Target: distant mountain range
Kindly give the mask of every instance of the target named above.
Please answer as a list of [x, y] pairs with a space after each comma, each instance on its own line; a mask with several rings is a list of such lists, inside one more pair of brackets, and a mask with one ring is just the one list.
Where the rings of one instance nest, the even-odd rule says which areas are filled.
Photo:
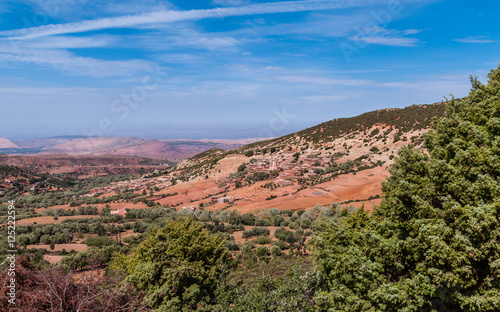
[[4, 138], [0, 138], [0, 154], [16, 154], [45, 155], [52, 154], [85, 155], [108, 155], [137, 156], [159, 158], [166, 158], [173, 161], [176, 161], [188, 158], [194, 155], [213, 148], [228, 150], [236, 148], [242, 145], [258, 141], [260, 139], [226, 140], [166, 140], [146, 139], [135, 137], [110, 137], [88, 138], [77, 136], [57, 136], [59, 137], [35, 138], [13, 141]]
[[265, 149], [281, 150], [293, 147], [304, 149], [311, 148], [316, 149], [328, 146], [333, 147], [332, 143], [341, 138], [347, 139], [347, 136], [357, 139], [367, 140], [371, 135], [367, 131], [377, 125], [387, 133], [376, 134], [381, 139], [386, 138], [390, 129], [396, 141], [409, 133], [428, 128], [434, 118], [444, 115], [444, 105], [436, 104], [434, 105], [416, 105], [401, 109], [387, 109], [368, 112], [358, 116], [350, 118], [335, 119], [318, 125], [280, 138], [266, 139], [218, 140], [214, 139], [196, 140], [167, 140], [147, 139], [136, 137], [109, 137], [87, 138], [79, 136], [63, 136], [43, 138], [36, 138], [12, 141], [5, 138], [0, 138], [0, 154], [17, 155], [45, 155], [64, 154], [76, 156], [116, 155], [121, 156], [136, 156], [167, 159], [171, 161], [180, 161], [212, 149], [229, 151], [228, 153], [251, 151], [258, 153]]

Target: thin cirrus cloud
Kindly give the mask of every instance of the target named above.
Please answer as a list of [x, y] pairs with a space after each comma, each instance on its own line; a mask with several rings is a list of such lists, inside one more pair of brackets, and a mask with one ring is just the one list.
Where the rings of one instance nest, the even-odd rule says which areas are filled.
[[300, 97], [299, 99], [312, 103], [331, 103], [340, 101], [344, 100], [348, 98], [348, 96], [340, 95], [310, 95], [312, 96], [308, 96]]
[[69, 49], [88, 48], [92, 48], [105, 47], [116, 41], [109, 36], [78, 37], [64, 36], [54, 36], [54, 37], [35, 39], [22, 44], [21, 43], [22, 47], [34, 48], [39, 49]]
[[[65, 34], [86, 32], [112, 28], [131, 28], [143, 25], [205, 19], [267, 14], [300, 12], [307, 11], [316, 11], [360, 7], [360, 6], [384, 4], [386, 1], [378, 0], [358, 0], [346, 1], [304, 0], [302, 1], [276, 2], [276, 3], [255, 4], [240, 6], [209, 9], [182, 11], [166, 10], [157, 12], [98, 19], [72, 23], [59, 24], [55, 24], [37, 27], [4, 31], [0, 32], [0, 36], [13, 37], [16, 39], [30, 39]], [[404, 2], [418, 2], [422, 0], [408, 0]]]
[[299, 76], [290, 75], [286, 76], [279, 76], [275, 77], [276, 80], [294, 83], [319, 85], [330, 86], [338, 85], [343, 86], [361, 86], [370, 85], [374, 82], [371, 81], [345, 78], [328, 78], [324, 77], [304, 76]]
[[362, 42], [366, 44], [371, 44], [388, 46], [405, 47], [412, 47], [416, 46], [420, 43], [420, 39], [405, 37], [408, 35], [412, 35], [421, 32], [421, 30], [415, 29], [410, 29], [401, 31], [395, 30], [390, 30], [383, 27], [376, 26], [370, 29], [369, 33], [365, 34], [359, 34], [348, 38], [352, 41]]
[[419, 39], [402, 37], [391, 37], [377, 36], [372, 37], [362, 37], [352, 38], [352, 40], [356, 40], [364, 42], [368, 44], [382, 45], [386, 46], [407, 47], [412, 47], [417, 46], [420, 41]]
[[138, 60], [115, 61], [101, 60], [89, 57], [76, 56], [66, 50], [54, 49], [19, 48], [6, 45], [0, 45], [0, 63], [9, 64], [19, 62], [31, 64], [35, 64], [45, 67], [49, 67], [76, 75], [84, 75], [96, 77], [128, 76], [137, 72], [142, 71], [150, 65], [148, 61]]
[[248, 0], [213, 0], [212, 3], [213, 5], [230, 6], [237, 6], [246, 5], [250, 3], [250, 1]]
[[482, 44], [496, 43], [500, 41], [490, 39], [489, 37], [485, 36], [471, 36], [469, 37], [454, 39], [453, 41], [465, 43], [469, 43]]

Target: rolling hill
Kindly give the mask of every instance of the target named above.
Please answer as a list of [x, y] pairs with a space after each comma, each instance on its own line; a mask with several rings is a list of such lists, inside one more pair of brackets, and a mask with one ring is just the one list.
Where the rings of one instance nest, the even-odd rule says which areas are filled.
[[[243, 212], [266, 208], [293, 209], [302, 209], [311, 208], [318, 204], [322, 205], [334, 203], [357, 206], [364, 204], [367, 210], [380, 202], [381, 184], [388, 174], [387, 167], [392, 164], [399, 148], [410, 143], [420, 149], [424, 149], [422, 136], [429, 130], [434, 118], [443, 116], [445, 105], [439, 103], [431, 105], [416, 105], [401, 109], [389, 109], [370, 112], [351, 118], [335, 119], [289, 135], [274, 139], [248, 144], [229, 151], [214, 148], [178, 163], [164, 172], [170, 182], [169, 193], [174, 189], [178, 194], [211, 185], [215, 188], [211, 192], [189, 197], [190, 202], [194, 205], [210, 205], [203, 197], [222, 192], [226, 196], [239, 199], [229, 205], [233, 209]], [[214, 203], [213, 209], [228, 208], [227, 204]]]

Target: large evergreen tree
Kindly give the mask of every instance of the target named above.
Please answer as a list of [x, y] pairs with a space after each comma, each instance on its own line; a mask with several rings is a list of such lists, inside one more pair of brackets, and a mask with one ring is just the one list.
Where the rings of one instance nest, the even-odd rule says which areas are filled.
[[131, 283], [138, 290], [146, 292], [145, 302], [156, 311], [192, 311], [201, 309], [207, 310], [215, 298], [216, 289], [220, 278], [229, 262], [230, 252], [225, 246], [225, 238], [203, 229], [201, 224], [191, 219], [170, 220], [162, 229], [154, 228], [147, 237], [133, 252], [130, 256], [117, 256], [111, 266], [112, 271], [123, 271], [127, 276], [125, 280]]
[[486, 86], [473, 78], [471, 92], [466, 99], [448, 101], [445, 117], [435, 123], [434, 129], [425, 136], [428, 155], [409, 146], [401, 149], [395, 163], [390, 170], [391, 175], [383, 185], [384, 200], [371, 216], [363, 211], [359, 211], [328, 227], [317, 240], [316, 260], [320, 271], [326, 280], [326, 289], [318, 293], [316, 301], [319, 311], [500, 311], [500, 67], [489, 74], [489, 81]]

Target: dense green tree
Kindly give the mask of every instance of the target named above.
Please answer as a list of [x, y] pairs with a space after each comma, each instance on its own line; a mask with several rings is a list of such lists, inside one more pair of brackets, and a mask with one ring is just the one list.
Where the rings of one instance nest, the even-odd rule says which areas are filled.
[[371, 216], [361, 210], [325, 227], [324, 231], [316, 241], [316, 258], [320, 272], [327, 282], [325, 290], [318, 293], [316, 300], [319, 311], [500, 311], [500, 71], [500, 67], [490, 73], [488, 85], [483, 85], [473, 78], [471, 92], [466, 99], [448, 101], [445, 117], [435, 123], [434, 128], [425, 138], [428, 155], [409, 146], [401, 149], [395, 163], [390, 170], [391, 175], [383, 185], [384, 200]]
[[148, 293], [144, 300], [153, 308], [159, 311], [190, 311], [208, 307], [213, 302], [217, 283], [230, 261], [230, 253], [225, 246], [225, 240], [222, 236], [210, 233], [199, 224], [191, 219], [170, 220], [162, 229], [156, 228], [152, 230], [144, 241], [134, 251], [130, 256], [117, 256], [111, 267], [114, 271], [123, 270], [127, 276], [126, 280], [130, 282], [138, 290], [143, 290]]
[[[246, 283], [237, 283], [234, 281], [221, 281], [217, 294], [218, 304], [213, 306], [211, 311], [216, 312], [224, 312], [228, 311], [235, 312], [299, 312], [314, 311], [313, 299], [315, 290], [319, 282], [318, 275], [297, 265], [289, 266], [288, 264], [286, 276], [282, 278], [273, 277], [271, 274], [262, 274], [253, 281], [249, 272], [245, 272], [245, 279], [252, 279]], [[272, 262], [264, 266], [275, 268]]]

